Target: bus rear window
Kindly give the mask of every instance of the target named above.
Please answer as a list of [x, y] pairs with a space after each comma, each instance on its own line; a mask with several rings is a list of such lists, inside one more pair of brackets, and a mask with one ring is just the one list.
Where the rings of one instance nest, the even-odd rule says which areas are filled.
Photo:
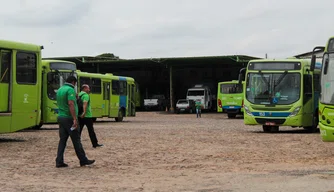
[[220, 92], [224, 94], [242, 93], [242, 89], [240, 86], [240, 89], [238, 84], [221, 84], [220, 88]]

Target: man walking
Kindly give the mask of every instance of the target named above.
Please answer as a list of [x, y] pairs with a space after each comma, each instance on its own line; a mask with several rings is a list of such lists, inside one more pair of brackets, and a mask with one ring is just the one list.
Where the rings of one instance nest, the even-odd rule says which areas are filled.
[[77, 156], [80, 161], [80, 166], [83, 166], [93, 164], [96, 160], [89, 160], [86, 155], [81, 143], [80, 133], [79, 133], [77, 121], [78, 109], [76, 101], [76, 94], [74, 88], [77, 82], [77, 78], [73, 76], [69, 76], [66, 81], [64, 85], [58, 89], [56, 99], [57, 99], [57, 103], [59, 110], [58, 114], [59, 134], [60, 139], [59, 142], [57, 155], [56, 162], [56, 168], [65, 167], [69, 167], [64, 161], [64, 154], [68, 137], [71, 137], [72, 142]]
[[83, 128], [86, 125], [92, 145], [94, 148], [103, 146], [102, 144], [98, 144], [98, 141], [94, 130], [93, 123], [91, 108], [90, 99], [89, 92], [90, 94], [90, 89], [89, 85], [85, 84], [83, 84], [81, 88], [81, 91], [78, 96], [79, 96], [79, 98], [82, 102], [83, 106], [82, 107], [83, 113], [79, 115], [80, 134], [81, 135]]
[[199, 98], [196, 102], [195, 107], [196, 105], [196, 112], [197, 118], [200, 117], [201, 119], [201, 110], [202, 106], [201, 101]]

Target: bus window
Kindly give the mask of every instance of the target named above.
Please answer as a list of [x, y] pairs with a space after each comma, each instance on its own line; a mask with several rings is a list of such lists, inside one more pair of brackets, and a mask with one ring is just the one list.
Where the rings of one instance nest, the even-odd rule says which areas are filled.
[[2, 52], [1, 54], [1, 58], [0, 75], [0, 83], [9, 83], [10, 77], [9, 79], [11, 60], [11, 53], [9, 52]]
[[125, 81], [120, 81], [119, 85], [120, 83], [120, 89], [119, 94], [122, 95], [127, 95], [127, 82]]
[[91, 92], [97, 94], [101, 94], [102, 90], [101, 83], [101, 79], [96, 78], [92, 78], [91, 87]]
[[90, 78], [86, 77], [80, 77], [79, 82], [81, 83], [79, 85], [81, 90], [81, 86], [84, 84], [88, 84], [87, 85], [91, 86], [91, 82]]
[[16, 80], [18, 84], [36, 84], [37, 78], [37, 64], [36, 55], [33, 53], [18, 52], [16, 56]]
[[120, 84], [118, 80], [112, 80], [112, 94], [115, 95], [119, 95], [120, 93]]

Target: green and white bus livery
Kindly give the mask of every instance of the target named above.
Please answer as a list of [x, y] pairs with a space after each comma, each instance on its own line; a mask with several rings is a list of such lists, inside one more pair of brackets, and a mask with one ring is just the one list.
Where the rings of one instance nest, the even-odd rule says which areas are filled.
[[[310, 70], [310, 60], [298, 59], [287, 59], [277, 60], [263, 59], [261, 60], [251, 60], [248, 64], [245, 75], [244, 98], [244, 123], [247, 125], [263, 125], [263, 132], [277, 132], [280, 126], [302, 127], [311, 132], [316, 131], [318, 123], [318, 104], [320, 89], [320, 69]], [[239, 79], [240, 84], [243, 79]]]
[[[239, 86], [238, 80], [232, 80], [234, 81], [219, 82], [218, 84], [217, 99], [217, 112], [222, 113], [222, 112], [227, 113], [229, 119], [230, 118], [235, 118], [237, 114], [243, 114], [243, 87]], [[244, 81], [243, 84], [244, 86]]]

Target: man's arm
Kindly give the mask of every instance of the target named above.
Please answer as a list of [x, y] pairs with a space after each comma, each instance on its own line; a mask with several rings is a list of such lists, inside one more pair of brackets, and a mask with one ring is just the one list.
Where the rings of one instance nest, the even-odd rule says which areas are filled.
[[73, 126], [76, 127], [77, 127], [77, 118], [75, 108], [75, 103], [73, 102], [76, 102], [76, 94], [74, 90], [73, 88], [73, 90], [69, 90], [68, 93], [67, 98], [70, 112], [73, 119]]
[[89, 99], [89, 95], [87, 94], [83, 94], [85, 95], [82, 95], [81, 99], [83, 103], [83, 112], [82, 117], [84, 117], [86, 113], [87, 108]]
[[75, 110], [74, 101], [72, 100], [68, 100], [68, 103], [71, 115], [73, 119], [74, 120], [78, 119], [76, 118], [76, 114]]

